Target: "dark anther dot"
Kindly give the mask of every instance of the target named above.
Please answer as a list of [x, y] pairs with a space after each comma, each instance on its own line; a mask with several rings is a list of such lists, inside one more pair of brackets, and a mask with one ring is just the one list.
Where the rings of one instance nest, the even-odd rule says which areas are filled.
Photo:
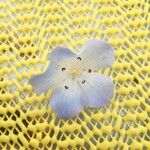
[[65, 85], [65, 89], [68, 89], [70, 87], [66, 86]]
[[82, 83], [85, 83], [87, 81], [83, 80], [82, 79]]
[[133, 81], [137, 84], [140, 82], [138, 81], [135, 77]]
[[88, 69], [88, 72], [91, 73], [91, 69]]
[[62, 71], [66, 70], [66, 68], [62, 68]]
[[78, 60], [81, 60], [81, 57], [77, 57]]

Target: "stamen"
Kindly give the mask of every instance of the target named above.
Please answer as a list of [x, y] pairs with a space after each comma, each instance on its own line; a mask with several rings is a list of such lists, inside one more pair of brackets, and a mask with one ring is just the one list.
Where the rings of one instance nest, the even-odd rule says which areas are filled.
[[82, 83], [85, 83], [87, 81], [83, 80]]
[[68, 89], [70, 87], [66, 86], [65, 85], [65, 89]]
[[88, 72], [91, 73], [91, 69], [89, 69]]
[[62, 71], [66, 70], [66, 68], [62, 68]]
[[81, 57], [77, 57], [77, 59], [81, 61]]

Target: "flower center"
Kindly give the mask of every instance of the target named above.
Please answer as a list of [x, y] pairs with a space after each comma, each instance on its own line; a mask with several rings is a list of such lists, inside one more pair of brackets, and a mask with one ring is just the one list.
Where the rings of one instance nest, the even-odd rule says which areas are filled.
[[70, 73], [72, 76], [76, 76], [79, 72], [78, 73], [78, 69], [74, 68], [70, 71]]

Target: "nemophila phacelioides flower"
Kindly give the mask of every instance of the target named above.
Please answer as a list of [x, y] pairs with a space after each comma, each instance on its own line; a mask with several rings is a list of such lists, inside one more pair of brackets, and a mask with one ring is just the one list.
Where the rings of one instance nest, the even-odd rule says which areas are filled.
[[55, 114], [62, 118], [74, 117], [78, 115], [82, 111], [83, 107], [98, 108], [108, 103], [113, 96], [114, 90], [114, 86], [113, 82], [110, 78], [105, 76], [102, 74], [98, 73], [98, 69], [99, 70], [112, 65], [114, 62], [114, 48], [110, 44], [105, 41], [102, 41], [94, 39], [93, 40], [89, 40], [83, 45], [81, 49], [81, 53], [76, 54], [67, 48], [59, 47], [54, 48], [48, 56], [48, 60], [50, 63], [46, 71], [42, 74], [34, 76], [30, 79], [30, 83], [32, 84], [34, 91], [38, 94], [45, 92], [53, 86], [54, 90], [50, 98], [49, 105], [54, 110]]

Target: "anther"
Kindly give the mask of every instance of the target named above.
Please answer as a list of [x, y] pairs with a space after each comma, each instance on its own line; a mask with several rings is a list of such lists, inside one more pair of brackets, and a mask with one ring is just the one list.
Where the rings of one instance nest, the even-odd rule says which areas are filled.
[[91, 73], [91, 69], [88, 69], [88, 72]]
[[77, 57], [78, 60], [81, 60], [81, 57]]
[[68, 89], [70, 87], [66, 86], [65, 85], [65, 89]]
[[87, 81], [83, 80], [82, 83], [85, 83]]
[[66, 68], [62, 68], [62, 71], [66, 70]]

